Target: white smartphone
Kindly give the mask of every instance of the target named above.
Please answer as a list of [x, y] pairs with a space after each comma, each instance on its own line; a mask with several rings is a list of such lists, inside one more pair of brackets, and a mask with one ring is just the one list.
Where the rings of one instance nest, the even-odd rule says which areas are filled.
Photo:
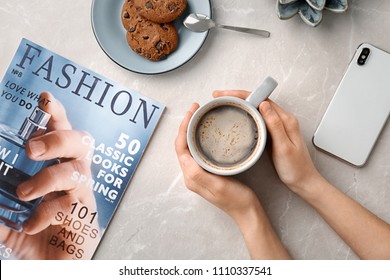
[[326, 111], [313, 137], [313, 144], [318, 148], [350, 163], [356, 166], [363, 166], [366, 162], [389, 116], [390, 110], [390, 54], [368, 43], [363, 43], [357, 49], [337, 89], [335, 94]]

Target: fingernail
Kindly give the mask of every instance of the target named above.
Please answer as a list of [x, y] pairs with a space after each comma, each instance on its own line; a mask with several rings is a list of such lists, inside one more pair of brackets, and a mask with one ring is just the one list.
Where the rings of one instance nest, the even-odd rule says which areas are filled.
[[38, 157], [45, 153], [46, 149], [46, 146], [44, 142], [39, 140], [30, 140], [28, 144], [30, 150], [32, 155], [35, 157]]
[[212, 94], [213, 97], [217, 97], [223, 94], [223, 91], [221, 90], [214, 90]]
[[33, 186], [30, 184], [26, 183], [24, 184], [22, 183], [17, 189], [17, 193], [19, 197], [23, 199], [24, 198], [28, 196], [32, 191], [33, 190]]
[[271, 105], [270, 104], [270, 103], [265, 101], [265, 102], [262, 103], [261, 110], [263, 114], [265, 114], [269, 113], [272, 109]]

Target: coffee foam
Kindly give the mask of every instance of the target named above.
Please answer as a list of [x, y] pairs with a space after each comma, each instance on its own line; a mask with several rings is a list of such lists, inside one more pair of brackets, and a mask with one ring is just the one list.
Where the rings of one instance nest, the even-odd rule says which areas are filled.
[[196, 139], [198, 147], [205, 160], [221, 167], [231, 167], [245, 161], [254, 151], [258, 142], [259, 132], [255, 121], [252, 116], [242, 109], [234, 106], [228, 106], [225, 105], [215, 108], [206, 113], [199, 122], [196, 131]]

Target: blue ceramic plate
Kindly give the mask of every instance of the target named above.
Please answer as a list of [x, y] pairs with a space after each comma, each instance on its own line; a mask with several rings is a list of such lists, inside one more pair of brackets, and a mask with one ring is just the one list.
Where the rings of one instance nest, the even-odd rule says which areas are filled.
[[188, 61], [196, 54], [203, 44], [209, 32], [195, 33], [185, 28], [182, 22], [189, 13], [200, 13], [205, 14], [211, 17], [211, 5], [209, 0], [187, 0], [187, 7], [180, 18], [176, 19], [174, 23], [179, 35], [179, 43], [177, 49], [164, 60], [158, 61], [150, 61], [132, 51], [128, 45], [126, 39], [126, 30], [123, 28], [121, 20], [121, 13], [124, 0], [93, 0], [91, 13], [92, 27], [96, 38], [100, 46], [107, 55], [115, 62], [121, 66], [131, 71], [144, 74], [157, 74], [167, 72], [177, 68], [184, 64]]

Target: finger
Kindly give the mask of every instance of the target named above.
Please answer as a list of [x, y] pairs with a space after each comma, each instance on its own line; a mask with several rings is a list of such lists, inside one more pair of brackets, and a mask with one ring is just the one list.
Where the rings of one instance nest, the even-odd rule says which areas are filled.
[[60, 130], [58, 131], [52, 131], [41, 136], [35, 137], [29, 140], [26, 146], [26, 152], [29, 157], [34, 160], [39, 161], [57, 158], [67, 158], [84, 159], [88, 153], [92, 148], [88, 145], [84, 144], [83, 137], [90, 137], [86, 133], [78, 131], [70, 130]]
[[283, 145], [288, 142], [291, 142], [287, 134], [282, 120], [275, 109], [274, 108], [271, 104], [270, 101], [264, 101], [260, 104], [259, 108], [262, 115], [265, 123], [269, 132], [270, 132], [274, 145], [279, 146]]
[[[70, 221], [77, 219], [76, 214], [72, 212], [75, 202], [87, 208], [89, 213], [93, 213], [96, 212], [96, 203], [94, 200], [92, 204], [86, 203], [77, 198], [79, 195], [69, 194], [64, 195], [58, 196], [52, 199], [47, 199], [45, 198], [37, 208], [33, 215], [23, 224], [23, 231], [29, 235], [36, 234], [42, 231], [48, 227], [52, 225], [70, 225]], [[89, 197], [93, 197], [93, 194], [91, 190], [89, 190]], [[79, 229], [73, 228], [72, 231], [76, 231]], [[80, 231], [84, 230], [81, 226]]]
[[210, 202], [212, 202], [215, 200], [215, 196], [210, 188], [215, 180], [215, 175], [210, 174], [200, 167], [190, 155], [185, 154], [179, 157], [180, 165], [184, 175], [186, 182], [187, 188], [194, 192], [198, 194]]
[[89, 165], [84, 161], [76, 160], [69, 161], [47, 167], [36, 174], [26, 181], [25, 181], [18, 186], [16, 192], [19, 198], [23, 200], [28, 201], [44, 196], [47, 194], [60, 191], [72, 192], [82, 186], [80, 181], [76, 180], [81, 176], [85, 176], [85, 178], [91, 178], [91, 171]]
[[73, 181], [76, 186], [73, 189], [76, 191], [61, 191], [48, 193], [44, 195], [44, 200], [52, 200], [64, 195], [64, 194], [69, 193], [73, 194], [77, 200], [92, 209], [96, 209], [96, 202], [93, 189], [95, 182], [96, 181], [92, 179], [91, 172], [88, 171], [87, 174], [80, 174], [75, 171], [72, 174], [70, 179]]
[[33, 235], [38, 233], [42, 231], [51, 225], [58, 225], [63, 224], [63, 220], [58, 218], [57, 213], [70, 213], [72, 205], [76, 200], [71, 195], [65, 195], [56, 199], [48, 201], [43, 201], [38, 207], [32, 216], [24, 223], [23, 227], [23, 231], [29, 235]]
[[178, 135], [176, 139], [175, 146], [177, 156], [179, 156], [185, 153], [189, 153], [187, 143], [187, 131], [189, 123], [191, 118], [195, 112], [199, 107], [199, 104], [195, 103], [194, 103], [186, 114], [180, 126], [179, 127]]
[[270, 103], [281, 119], [283, 123], [286, 132], [291, 141], [295, 143], [298, 141], [300, 141], [302, 137], [300, 132], [299, 123], [296, 117], [282, 108], [282, 107], [275, 103], [270, 100], [269, 101]]
[[249, 91], [241, 90], [217, 90], [213, 92], [213, 97], [217, 97], [228, 96], [239, 97], [237, 98], [245, 99], [249, 96], [250, 92]]
[[73, 129], [67, 117], [65, 108], [63, 106], [51, 93], [47, 92], [42, 92], [40, 95], [40, 100], [43, 100], [39, 104], [40, 108], [51, 115], [50, 121], [47, 126], [48, 130], [52, 131], [53, 130], [68, 130]]

